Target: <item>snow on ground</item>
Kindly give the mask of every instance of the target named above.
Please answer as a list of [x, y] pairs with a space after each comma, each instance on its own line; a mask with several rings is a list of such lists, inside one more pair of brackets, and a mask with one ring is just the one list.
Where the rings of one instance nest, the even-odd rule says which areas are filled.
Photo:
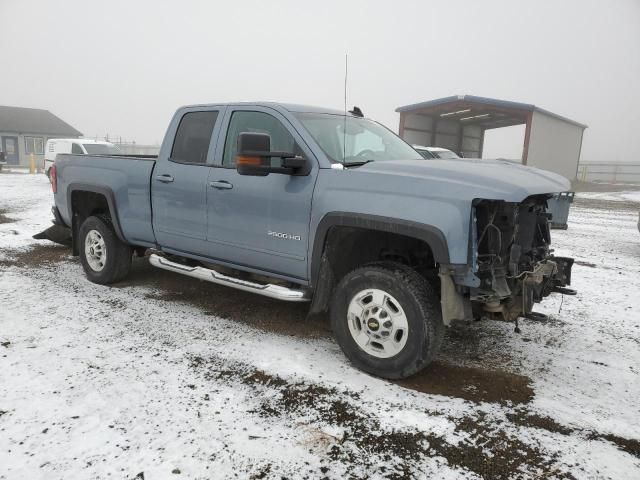
[[30, 236], [43, 230], [42, 226], [50, 226], [52, 217], [50, 208], [53, 202], [53, 196], [48, 179], [43, 175], [3, 174], [0, 177], [0, 219], [4, 216], [10, 218], [20, 218], [19, 226], [15, 223], [4, 223], [0, 220], [0, 261], [6, 253], [6, 249], [11, 248], [24, 249], [33, 242]]
[[[143, 281], [149, 268], [141, 258], [134, 263], [132, 280], [111, 288], [86, 282], [79, 263], [67, 250], [45, 241], [35, 247], [31, 235], [49, 226], [50, 189], [44, 176], [1, 175], [0, 180], [0, 213], [13, 221], [0, 224], [0, 479], [59, 478], [501, 478], [640, 478], [640, 324], [638, 292], [640, 285], [640, 235], [633, 210], [616, 210], [614, 201], [580, 204], [581, 193], [572, 208], [569, 230], [552, 232], [558, 253], [575, 256], [574, 285], [580, 292], [576, 297], [551, 296], [538, 310], [551, 315], [547, 322], [521, 321], [522, 334], [513, 334], [513, 325], [486, 321], [451, 328], [438, 362], [414, 379], [401, 384], [376, 379], [351, 368], [335, 343], [319, 328], [316, 335], [292, 335], [286, 329], [254, 327], [244, 317], [270, 315], [255, 297], [157, 271], [150, 282]], [[180, 295], [180, 287], [241, 299], [242, 312], [206, 310], [192, 296]], [[295, 308], [268, 303], [274, 317]], [[438, 379], [447, 372], [455, 372], [443, 386]], [[174, 280], [178, 293], [167, 287]]]
[[609, 201], [621, 201], [640, 202], [640, 190], [622, 190], [624, 191], [606, 192], [601, 191], [593, 192], [581, 192], [578, 194], [580, 198], [587, 199], [591, 199]]

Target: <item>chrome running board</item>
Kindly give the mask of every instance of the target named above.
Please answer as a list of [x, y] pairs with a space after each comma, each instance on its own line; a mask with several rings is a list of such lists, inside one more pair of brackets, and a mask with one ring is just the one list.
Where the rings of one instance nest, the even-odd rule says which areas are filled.
[[293, 302], [303, 302], [311, 300], [305, 290], [300, 290], [292, 289], [282, 286], [270, 284], [261, 284], [232, 277], [222, 274], [214, 270], [199, 266], [191, 267], [174, 262], [152, 253], [149, 258], [150, 262], [153, 266], [213, 283], [226, 286], [276, 299]]

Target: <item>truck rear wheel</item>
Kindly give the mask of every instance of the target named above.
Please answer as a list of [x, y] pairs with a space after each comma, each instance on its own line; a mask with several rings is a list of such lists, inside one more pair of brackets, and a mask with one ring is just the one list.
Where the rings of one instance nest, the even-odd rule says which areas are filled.
[[434, 358], [440, 347], [444, 333], [439, 301], [433, 289], [425, 279], [412, 269], [401, 264], [390, 262], [382, 262], [367, 265], [357, 269], [343, 277], [336, 288], [331, 307], [331, 317], [332, 327], [337, 340], [344, 353], [356, 367], [377, 376], [390, 379], [405, 378], [418, 372]]
[[132, 253], [131, 247], [120, 240], [115, 233], [111, 220], [106, 216], [91, 216], [84, 221], [80, 228], [78, 238], [80, 258], [85, 274], [90, 281], [100, 284], [109, 284], [114, 283], [126, 277], [130, 270]]

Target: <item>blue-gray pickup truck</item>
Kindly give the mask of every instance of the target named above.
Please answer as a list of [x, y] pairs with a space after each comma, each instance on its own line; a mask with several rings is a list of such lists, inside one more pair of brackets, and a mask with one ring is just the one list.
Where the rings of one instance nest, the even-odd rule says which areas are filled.
[[173, 117], [157, 157], [58, 154], [51, 179], [55, 197], [54, 222], [71, 228], [74, 254], [79, 255], [88, 280], [106, 285], [123, 279], [130, 271], [133, 255], [147, 256], [154, 266], [207, 281], [287, 301], [310, 301], [310, 314], [329, 312], [337, 342], [355, 366], [383, 378], [402, 378], [418, 372], [434, 358], [442, 342], [445, 328], [453, 321], [486, 317], [514, 321], [531, 313], [534, 304], [555, 291], [569, 290], [573, 260], [552, 255], [546, 202], [553, 194], [570, 189], [567, 180], [553, 173], [500, 161], [426, 159], [384, 126], [363, 117], [358, 108], [348, 113], [312, 107], [271, 103], [203, 104], [180, 108]]

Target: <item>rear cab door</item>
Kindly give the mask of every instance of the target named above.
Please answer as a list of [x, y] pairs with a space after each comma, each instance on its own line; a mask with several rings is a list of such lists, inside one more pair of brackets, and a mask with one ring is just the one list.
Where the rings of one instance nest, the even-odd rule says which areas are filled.
[[215, 146], [225, 108], [215, 106], [190, 107], [178, 110], [172, 121], [165, 137], [151, 180], [151, 185], [153, 212], [153, 227], [157, 242], [163, 249], [206, 256], [210, 254], [207, 242], [207, 179], [213, 160]]

